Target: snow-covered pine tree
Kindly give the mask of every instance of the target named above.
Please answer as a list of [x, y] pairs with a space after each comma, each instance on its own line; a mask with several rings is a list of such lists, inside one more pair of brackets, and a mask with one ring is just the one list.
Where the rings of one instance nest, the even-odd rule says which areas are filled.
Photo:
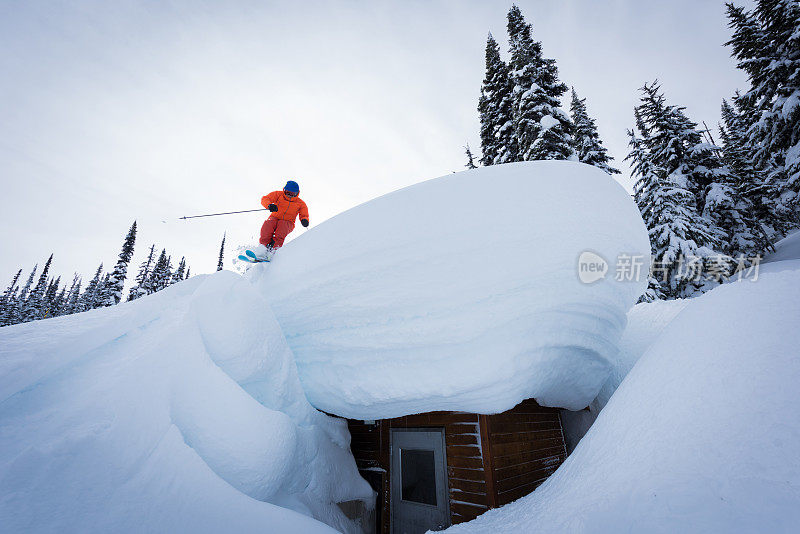
[[223, 238], [221, 244], [219, 252], [217, 268], [216, 270], [219, 271], [223, 270], [223, 265], [224, 265], [223, 261], [224, 257], [224, 249], [226, 238], [226, 232], [224, 232]]
[[629, 129], [631, 151], [626, 159], [633, 160], [633, 176], [637, 178], [634, 196], [648, 229], [656, 277], [661, 288], [650, 288], [652, 294], [657, 294], [660, 289], [667, 298], [687, 297], [696, 294], [705, 284], [702, 273], [710, 267], [718, 270], [721, 264], [727, 272], [733, 260], [722, 254], [724, 233], [701, 213], [702, 199], [698, 199], [698, 191], [714, 182], [718, 176], [719, 165], [709, 159], [710, 148], [704, 144], [695, 124], [684, 115], [682, 108], [667, 105], [657, 83], [642, 88], [641, 104], [634, 109], [638, 133]]
[[27, 307], [33, 282], [38, 268], [38, 264], [36, 264], [30, 274], [18, 297], [15, 313], [13, 318], [15, 320], [9, 324], [15, 324], [23, 322], [23, 318], [31, 313], [31, 310]]
[[128, 266], [133, 255], [137, 228], [137, 224], [135, 220], [126, 235], [118, 261], [109, 277], [108, 285], [106, 287], [107, 296], [104, 305], [109, 306], [117, 304], [122, 300], [122, 294], [124, 285], [127, 275]]
[[740, 108], [741, 102], [737, 91], [733, 107], [724, 99], [721, 108], [722, 123], [719, 127], [722, 142], [721, 159], [729, 171], [731, 180], [730, 185], [734, 192], [739, 222], [722, 226], [728, 230], [743, 225], [730, 240], [733, 255], [738, 255], [737, 251], [749, 256], [761, 255], [772, 249], [772, 243], [788, 229], [791, 223], [784, 218], [779, 216], [774, 204], [774, 194], [772, 185], [767, 182], [766, 173], [755, 162], [747, 138], [748, 125], [753, 123], [747, 116], [753, 113], [752, 109]]
[[609, 174], [620, 174], [619, 170], [610, 166], [610, 162], [614, 159], [607, 152], [599, 136], [595, 122], [588, 114], [585, 98], [580, 99], [573, 87], [571, 93], [571, 104], [570, 108], [571, 118], [574, 126], [573, 133], [573, 144], [579, 161], [599, 168]]
[[764, 233], [774, 239], [785, 231], [782, 219], [778, 216], [774, 204], [774, 186], [767, 181], [767, 172], [756, 163], [749, 142], [747, 133], [749, 126], [755, 122], [756, 111], [747, 101], [743, 101], [737, 91], [733, 99], [733, 107], [727, 100], [723, 100], [721, 108], [722, 123], [718, 125], [722, 142], [722, 160], [736, 178], [741, 194], [752, 204], [754, 213], [760, 223]]
[[109, 285], [110, 273], [105, 273], [101, 281], [101, 284], [98, 289], [97, 294], [97, 307], [102, 307], [106, 306], [106, 302], [111, 298], [111, 294], [109, 290]]
[[751, 86], [740, 98], [758, 111], [757, 118], [748, 130], [748, 140], [757, 165], [767, 172], [767, 182], [773, 186], [775, 207], [781, 216], [797, 224], [800, 204], [800, 3], [796, 0], [757, 0], [754, 11], [748, 11], [731, 3], [727, 4], [729, 24], [733, 31], [732, 39], [725, 44], [732, 47], [732, 54], [738, 61], [738, 67], [747, 73]]
[[39, 277], [37, 283], [31, 291], [23, 307], [22, 318], [22, 322], [29, 322], [41, 318], [43, 311], [43, 305], [44, 295], [47, 288], [49, 270], [53, 257], [52, 253], [46, 263]]
[[16, 308], [16, 303], [19, 279], [23, 270], [20, 268], [0, 298], [0, 326], [4, 326], [12, 324], [10, 320], [13, 314], [12, 309]]
[[61, 315], [69, 315], [80, 311], [81, 279], [76, 272], [74, 275], [73, 281], [67, 294]]
[[[66, 284], [60, 288], [60, 289], [53, 299], [50, 304], [50, 310], [51, 316], [58, 316], [63, 315], [65, 305], [67, 297], [67, 289]], [[60, 276], [59, 278], [59, 284], [60, 282]]]
[[478, 168], [474, 161], [474, 156], [472, 153], [468, 143], [464, 145], [465, 153], [467, 158], [467, 162], [464, 166], [469, 170]]
[[182, 257], [178, 267], [173, 274], [171, 278], [170, 285], [184, 280], [185, 276], [186, 264], [185, 257]]
[[103, 264], [101, 262], [94, 276], [85, 289], [79, 300], [76, 312], [86, 311], [100, 307], [103, 303], [101, 295], [102, 295], [104, 276], [102, 272], [103, 268]]
[[190, 267], [187, 266], [185, 278], [183, 279], [188, 279], [190, 276]]
[[560, 99], [568, 87], [558, 79], [558, 70], [554, 59], [543, 58], [541, 43], [533, 40], [531, 25], [525, 21], [518, 7], [515, 5], [509, 10], [507, 27], [509, 36], [511, 78], [514, 85], [514, 123], [519, 155], [517, 160], [575, 159], [571, 136], [572, 126], [570, 118], [561, 108]]
[[55, 316], [54, 310], [54, 306], [58, 293], [61, 279], [60, 276], [54, 280], [51, 278], [43, 297], [40, 315], [39, 318], [46, 318]]
[[148, 279], [148, 287], [146, 288], [149, 294], [162, 290], [169, 285], [172, 275], [172, 268], [170, 259], [167, 255], [165, 249], [163, 249]]
[[513, 117], [514, 98], [513, 93], [514, 86], [511, 80], [508, 65], [501, 59], [498, 44], [489, 33], [487, 40], [485, 57], [486, 73], [482, 84], [478, 107], [481, 125], [480, 132], [482, 157], [480, 161], [484, 166], [509, 162], [518, 161], [518, 150]]
[[153, 292], [148, 290], [151, 271], [155, 257], [154, 254], [154, 249], [155, 245], [153, 244], [150, 249], [146, 260], [142, 263], [135, 279], [135, 285], [129, 290], [128, 302]]

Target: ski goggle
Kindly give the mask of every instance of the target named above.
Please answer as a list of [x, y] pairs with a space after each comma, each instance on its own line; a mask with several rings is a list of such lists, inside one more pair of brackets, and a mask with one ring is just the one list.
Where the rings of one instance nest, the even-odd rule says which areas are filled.
[[292, 197], [298, 196], [299, 193], [290, 191], [284, 190], [284, 192], [287, 196]]

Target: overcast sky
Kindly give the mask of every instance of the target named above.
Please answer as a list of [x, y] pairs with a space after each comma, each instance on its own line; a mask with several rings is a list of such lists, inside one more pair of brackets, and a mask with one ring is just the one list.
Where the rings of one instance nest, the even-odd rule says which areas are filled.
[[[94, 2], [7, 1], [0, 4], [0, 263], [0, 291], [20, 266], [25, 274], [54, 251], [54, 272], [70, 278], [73, 270], [89, 278], [101, 260], [113, 268], [123, 237], [134, 218], [140, 223], [132, 275], [150, 244], [166, 247], [176, 263], [185, 254], [194, 274], [214, 271], [220, 239], [226, 230], [229, 244], [254, 243], [264, 216], [259, 213], [180, 221], [180, 215], [259, 208], [260, 197], [294, 178], [310, 208], [312, 225], [383, 193], [464, 168], [463, 144], [479, 151], [477, 101], [483, 75], [486, 34], [490, 30], [506, 52], [505, 16], [512, 2], [469, 1], [301, 2], [102, 1]], [[587, 0], [577, 1], [519, 0], [521, 8], [548, 57], [556, 58], [561, 79], [584, 96], [604, 142], [625, 173], [619, 180], [629, 188], [626, 129], [633, 125], [632, 111], [643, 83], [659, 78], [670, 103], [687, 106], [689, 117], [716, 126], [721, 100], [747, 84], [722, 44], [730, 37], [722, 0]], [[486, 184], [499, 195], [512, 193], [499, 184]]]

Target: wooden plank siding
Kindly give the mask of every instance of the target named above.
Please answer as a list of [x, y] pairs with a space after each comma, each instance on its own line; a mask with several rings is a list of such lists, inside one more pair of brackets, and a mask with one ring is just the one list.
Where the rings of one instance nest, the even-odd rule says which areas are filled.
[[566, 448], [558, 410], [539, 406], [534, 400], [530, 399], [503, 413], [489, 416], [489, 432], [490, 450], [497, 505], [502, 506], [532, 492], [566, 460]]
[[458, 412], [432, 412], [376, 421], [369, 424], [356, 420], [348, 420], [351, 437], [351, 448], [359, 471], [378, 493], [377, 514], [380, 534], [390, 534], [390, 429], [407, 428], [444, 428], [451, 519], [452, 525], [474, 519], [488, 509], [503, 505], [529, 493], [545, 480], [567, 458], [559, 415], [556, 409], [540, 407], [534, 400], [529, 400], [502, 414], [486, 415]]

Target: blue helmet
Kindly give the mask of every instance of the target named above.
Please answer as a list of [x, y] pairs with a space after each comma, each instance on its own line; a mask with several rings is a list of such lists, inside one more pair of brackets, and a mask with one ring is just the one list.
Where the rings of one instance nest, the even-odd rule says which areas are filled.
[[299, 186], [296, 181], [289, 180], [284, 187], [283, 190], [286, 191], [297, 193], [299, 194]]

